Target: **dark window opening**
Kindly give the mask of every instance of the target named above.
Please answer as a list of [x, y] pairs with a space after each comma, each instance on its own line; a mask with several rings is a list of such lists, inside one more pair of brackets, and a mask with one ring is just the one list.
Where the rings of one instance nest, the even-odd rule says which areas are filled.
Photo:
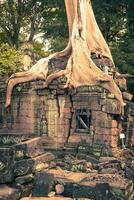
[[86, 108], [82, 108], [84, 109], [80, 109], [76, 110], [76, 131], [79, 132], [85, 132], [89, 133], [91, 121], [91, 110], [90, 110]]

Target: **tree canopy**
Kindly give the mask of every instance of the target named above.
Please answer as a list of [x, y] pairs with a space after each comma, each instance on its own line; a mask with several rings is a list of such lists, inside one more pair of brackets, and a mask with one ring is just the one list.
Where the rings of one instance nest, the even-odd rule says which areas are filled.
[[[67, 23], [64, 1], [58, 0], [6, 0], [0, 1], [0, 10], [1, 14], [0, 23], [0, 48], [2, 49], [4, 44], [8, 44], [11, 48], [11, 50], [16, 49], [17, 55], [19, 55], [20, 48], [23, 43], [28, 42], [35, 44], [35, 37], [39, 36], [40, 38], [39, 42], [36, 41], [36, 49], [38, 49], [38, 53], [43, 56], [42, 51], [42, 45], [39, 44], [39, 49], [37, 46], [40, 41], [44, 43], [47, 41], [48, 43], [48, 51], [55, 51], [63, 49], [66, 45], [68, 36]], [[92, 0], [95, 15], [100, 28], [102, 30], [103, 34], [111, 49], [115, 64], [119, 68], [120, 72], [134, 74], [133, 64], [134, 48], [134, 41], [133, 37], [134, 33], [134, 0]], [[6, 74], [6, 67], [11, 68], [9, 64], [3, 66], [2, 57], [2, 51], [1, 49], [0, 64], [0, 68], [4, 69], [0, 71], [1, 75], [2, 73]], [[128, 85], [130, 90], [134, 93], [133, 85], [134, 81], [130, 79]], [[7, 74], [9, 74], [16, 70], [16, 63], [14, 63], [14, 71], [12, 65], [11, 71], [7, 70]], [[7, 63], [10, 63], [10, 59], [7, 57]], [[15, 54], [13, 52], [12, 56]]]

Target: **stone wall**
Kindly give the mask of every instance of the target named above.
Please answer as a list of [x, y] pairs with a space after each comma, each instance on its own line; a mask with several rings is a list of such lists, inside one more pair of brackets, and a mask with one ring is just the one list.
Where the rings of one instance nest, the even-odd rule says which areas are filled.
[[[134, 144], [134, 104], [127, 101], [127, 104], [125, 113], [125, 117], [122, 118], [120, 115], [120, 107], [112, 94], [107, 93], [101, 88], [97, 86], [81, 87], [74, 89], [60, 89], [58, 86], [58, 80], [54, 80], [52, 84], [46, 89], [42, 89], [42, 82], [40, 81], [33, 82], [17, 86], [13, 93], [11, 107], [7, 112], [4, 107], [5, 97], [5, 83], [1, 80], [0, 95], [0, 132], [8, 130], [18, 133], [35, 134], [38, 136], [42, 135], [46, 135], [50, 137], [55, 143], [59, 143], [63, 145], [67, 142], [74, 143], [87, 142], [91, 144], [95, 143], [100, 144], [106, 144], [111, 147], [117, 147], [119, 140], [119, 134], [122, 132], [126, 133], [126, 141], [128, 144], [128, 141]], [[91, 120], [89, 126], [89, 131], [85, 132], [81, 131], [77, 131], [77, 118], [76, 114], [79, 109], [87, 109], [91, 111]], [[128, 96], [127, 94], [124, 96]]]

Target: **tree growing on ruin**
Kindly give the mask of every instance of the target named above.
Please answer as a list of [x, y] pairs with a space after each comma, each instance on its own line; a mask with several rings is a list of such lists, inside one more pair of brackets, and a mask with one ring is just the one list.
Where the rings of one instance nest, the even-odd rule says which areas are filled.
[[[55, 53], [46, 58], [43, 58], [36, 63], [31, 69], [25, 72], [19, 72], [14, 74], [9, 78], [7, 87], [6, 106], [7, 108], [10, 104], [12, 91], [15, 85], [26, 82], [36, 80], [44, 80], [44, 88], [48, 86], [51, 82], [53, 80], [64, 75], [67, 79], [65, 87], [73, 87], [75, 88], [79, 86], [88, 85], [99, 85], [110, 92], [114, 94], [116, 99], [118, 100], [123, 109], [124, 104], [121, 91], [116, 84], [113, 77], [104, 72], [93, 62], [92, 58], [92, 54], [96, 54], [96, 57], [104, 58], [108, 58], [111, 63], [110, 65], [115, 71], [115, 68], [111, 53], [107, 44], [97, 24], [92, 7], [90, 0], [65, 0], [66, 11], [67, 15], [68, 22], [69, 38], [67, 46], [63, 51]], [[54, 58], [58, 59], [63, 58], [68, 58], [67, 64], [64, 69], [59, 67], [55, 72], [48, 74], [49, 69], [48, 68], [49, 62]]]

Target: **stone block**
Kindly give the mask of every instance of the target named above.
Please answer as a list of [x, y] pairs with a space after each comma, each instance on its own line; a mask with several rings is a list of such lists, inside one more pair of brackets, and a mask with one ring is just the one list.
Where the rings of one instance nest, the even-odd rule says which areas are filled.
[[29, 199], [30, 194], [31, 196], [33, 185], [33, 183], [27, 183], [29, 184], [26, 183], [24, 184], [23, 184], [19, 185], [21, 184], [17, 185], [17, 189], [19, 189], [21, 194], [21, 197], [28, 197]]
[[89, 102], [88, 101], [82, 102], [76, 102], [78, 101], [74, 102], [73, 100], [73, 109], [79, 109], [84, 107], [85, 108], [89, 108]]
[[96, 199], [119, 199], [128, 200], [132, 199], [131, 196], [133, 192], [133, 184], [132, 182], [127, 180], [128, 179], [124, 179], [119, 175], [117, 173], [116, 177], [115, 174], [103, 174], [105, 175], [98, 174], [100, 175], [92, 176], [91, 177], [84, 180], [74, 188], [73, 197], [76, 198], [90, 198], [95, 200]]
[[107, 113], [114, 114], [120, 114], [121, 112], [121, 108], [117, 101], [115, 100], [109, 99], [104, 100], [106, 101], [105, 105], [102, 105], [102, 111]]
[[103, 120], [103, 122], [101, 119], [100, 127], [105, 128], [117, 128], [118, 124], [119, 123], [115, 120], [106, 120], [108, 121]]
[[89, 134], [80, 134], [76, 133], [71, 135], [70, 134], [68, 141], [70, 143], [77, 143], [78, 145], [78, 143], [86, 141], [86, 142], [91, 143], [92, 136]]
[[54, 175], [46, 172], [47, 171], [43, 171], [35, 173], [34, 182], [34, 184], [32, 194], [33, 197], [47, 197], [49, 193], [52, 189], [53, 184], [54, 180]]
[[64, 107], [67, 108], [71, 108], [72, 106], [72, 105], [71, 101], [66, 101]]
[[32, 175], [34, 174], [28, 174], [28, 175], [17, 177], [15, 180], [16, 184], [20, 185], [22, 184], [31, 183], [29, 182], [33, 181], [34, 176]]
[[56, 132], [55, 124], [48, 124], [48, 128], [49, 136], [51, 136], [51, 137], [55, 136]]
[[71, 127], [73, 128], [70, 128], [70, 135], [73, 135], [75, 132], [75, 127]]
[[83, 184], [75, 186], [74, 188], [73, 197], [76, 199], [92, 199], [94, 200], [99, 199], [101, 200], [106, 199], [110, 199], [110, 188], [108, 184], [109, 183], [100, 183], [91, 185], [93, 184], [91, 183], [92, 184], [82, 185]]
[[0, 183], [4, 183], [11, 182], [13, 179], [13, 173], [14, 157], [14, 152], [12, 148], [0, 148]]
[[110, 145], [112, 148], [117, 148], [118, 146], [118, 137], [114, 136], [111, 136], [111, 140]]
[[78, 96], [78, 94], [76, 97], [76, 95], [72, 97], [72, 101], [75, 102], [88, 102], [89, 99], [88, 94], [88, 92], [86, 95], [82, 95]]
[[64, 145], [67, 141], [67, 136], [65, 137], [66, 136], [62, 137], [59, 136], [59, 137], [54, 138], [56, 144], [57, 141], [58, 144], [56, 145], [61, 144], [61, 146], [65, 146]]
[[98, 144], [102, 144], [107, 145], [113, 148], [117, 147], [118, 145], [118, 137], [113, 135], [113, 136], [106, 134], [102, 134], [104, 133], [100, 134], [97, 135], [96, 133], [94, 136], [94, 142]]
[[114, 157], [104, 156], [103, 156], [99, 158], [99, 162], [103, 164], [108, 163], [120, 163], [120, 161], [118, 161], [118, 159]]
[[[64, 95], [66, 92], [66, 90], [64, 89], [57, 88], [57, 94], [60, 95]], [[58, 86], [59, 88], [59, 85]]]
[[56, 97], [53, 99], [48, 99], [47, 103], [48, 107], [49, 110], [53, 111], [57, 111], [58, 109], [58, 105]]
[[21, 159], [27, 157], [33, 158], [34, 157], [40, 155], [44, 152], [43, 147], [41, 143], [41, 138], [39, 137], [31, 139], [30, 139], [21, 143], [20, 143], [16, 145], [14, 145], [15, 151], [15, 157], [19, 159]]
[[67, 119], [71, 119], [72, 115], [71, 111], [70, 113], [64, 113], [64, 118]]
[[106, 121], [110, 118], [108, 118], [108, 114], [104, 112], [100, 111], [92, 111], [92, 120], [94, 125], [99, 126], [99, 123], [103, 123], [101, 122]]
[[75, 90], [78, 92], [88, 92], [89, 91], [89, 87], [87, 86], [80, 86]]
[[20, 198], [20, 194], [19, 190], [16, 189], [8, 186], [8, 185], [3, 184], [1, 185], [0, 186], [0, 200], [19, 200]]
[[[87, 199], [85, 198], [91, 199], [95, 199], [93, 200], [99, 199], [103, 200], [104, 199], [115, 199], [132, 200], [133, 188], [133, 182], [123, 178], [121, 175], [117, 174], [97, 174], [96, 172], [87, 174], [85, 173], [71, 172], [69, 173], [63, 170], [47, 170], [43, 176], [39, 175], [36, 177], [42, 182], [47, 179], [46, 177], [48, 176], [52, 184], [53, 184], [53, 178], [55, 182], [61, 182], [62, 179], [62, 183], [64, 186], [64, 191], [63, 195], [72, 197], [78, 199], [82, 198], [83, 199]], [[48, 183], [46, 189], [47, 187], [47, 191], [45, 192], [45, 196], [47, 192], [51, 187], [51, 184]], [[40, 189], [37, 190], [40, 192]]]
[[91, 110], [96, 111], [101, 111], [101, 106], [98, 101], [92, 101], [91, 106]]
[[66, 108], [62, 108], [60, 109], [60, 113], [70, 113], [71, 111], [70, 107]]
[[115, 79], [116, 84], [118, 85], [121, 90], [122, 91], [126, 91], [127, 89], [127, 83], [125, 78], [117, 78], [119, 79]]
[[104, 90], [102, 88], [96, 85], [91, 85], [93, 86], [81, 86], [77, 88], [77, 92], [80, 93], [82, 93], [85, 92], [83, 93], [88, 92], [101, 92]]
[[14, 175], [17, 176], [21, 176], [31, 173], [35, 172], [37, 169], [38, 171], [41, 166], [42, 165], [43, 168], [45, 166], [41, 164], [43, 163], [49, 162], [53, 160], [55, 159], [53, 158], [55, 158], [53, 154], [48, 152], [48, 153], [43, 154], [32, 159], [26, 159], [19, 161], [16, 162], [14, 166]]
[[[101, 134], [112, 136], [118, 136], [119, 134], [119, 130], [116, 126], [116, 123], [114, 124], [115, 126], [113, 126], [110, 122], [108, 125], [108, 123], [104, 121], [103, 120], [101, 124], [101, 122], [96, 123], [94, 128], [95, 132], [95, 135], [101, 135], [99, 134], [103, 135]], [[109, 127], [112, 126], [114, 127]]]
[[132, 100], [133, 96], [133, 95], [127, 92], [123, 92], [123, 99], [130, 101]]

